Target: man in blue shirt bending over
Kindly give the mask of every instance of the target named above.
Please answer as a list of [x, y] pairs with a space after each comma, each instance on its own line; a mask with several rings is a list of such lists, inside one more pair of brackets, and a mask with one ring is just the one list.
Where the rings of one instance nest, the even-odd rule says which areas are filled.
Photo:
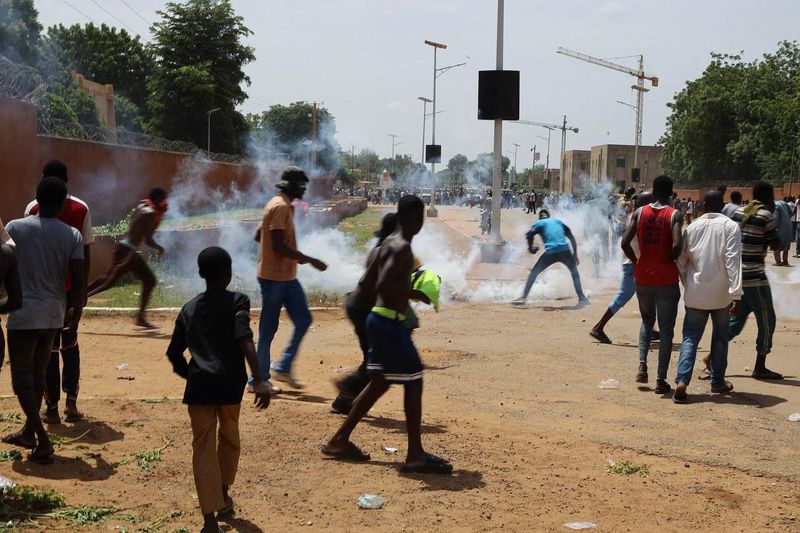
[[[533, 267], [526, 283], [523, 295], [511, 303], [515, 305], [523, 305], [537, 277], [547, 268], [556, 263], [560, 262], [569, 268], [577, 295], [581, 304], [589, 303], [582, 290], [580, 278], [577, 267], [579, 263], [576, 241], [570, 229], [564, 223], [557, 219], [551, 218], [549, 212], [545, 209], [541, 209], [539, 215], [539, 221], [535, 222], [526, 234], [529, 252], [534, 255], [539, 251], [539, 247], [533, 245], [535, 235], [539, 235], [544, 243], [545, 249], [544, 253]], [[571, 245], [567, 243], [568, 238]]]

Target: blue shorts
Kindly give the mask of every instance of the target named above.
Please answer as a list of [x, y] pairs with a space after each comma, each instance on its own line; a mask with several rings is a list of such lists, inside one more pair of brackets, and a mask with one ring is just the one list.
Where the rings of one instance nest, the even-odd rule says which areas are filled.
[[422, 379], [423, 373], [423, 365], [411, 338], [411, 330], [405, 326], [404, 322], [387, 318], [372, 312], [367, 316], [366, 329], [370, 348], [367, 359], [367, 370], [369, 375], [382, 375], [388, 382], [403, 383]]

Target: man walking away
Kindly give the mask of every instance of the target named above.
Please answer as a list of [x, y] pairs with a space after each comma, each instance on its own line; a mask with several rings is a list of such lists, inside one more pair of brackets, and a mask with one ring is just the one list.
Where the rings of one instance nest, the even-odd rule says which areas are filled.
[[142, 248], [144, 244], [154, 250], [158, 256], [163, 255], [165, 249], [153, 240], [153, 236], [168, 208], [166, 191], [161, 188], [153, 188], [146, 199], [142, 200], [135, 208], [127, 237], [118, 243], [113, 250], [113, 265], [107, 272], [89, 284], [87, 296], [93, 296], [107, 290], [126, 274], [131, 273], [142, 282], [139, 311], [135, 320], [135, 325], [147, 329], [157, 328], [146, 320], [146, 309], [151, 295], [157, 283], [157, 279], [147, 264]]
[[[577, 267], [579, 263], [577, 245], [576, 241], [569, 227], [559, 220], [550, 217], [549, 210], [542, 208], [539, 212], [539, 219], [526, 234], [530, 254], [536, 254], [540, 248], [533, 245], [535, 235], [539, 235], [545, 246], [545, 251], [531, 270], [521, 297], [511, 303], [518, 306], [524, 305], [528, 295], [536, 279], [542, 272], [555, 263], [562, 263], [570, 270], [575, 290], [579, 299], [579, 304], [587, 304], [588, 300], [582, 290], [580, 277]], [[567, 242], [568, 238], [573, 248]]]
[[[13, 390], [27, 419], [21, 431], [2, 437], [5, 443], [33, 449], [28, 456], [30, 460], [46, 463], [52, 462], [54, 450], [39, 414], [44, 393], [47, 368], [50, 358], [50, 349], [57, 331], [64, 327], [67, 301], [73, 302], [68, 327], [75, 328], [80, 320], [85, 299], [83, 244], [80, 232], [57, 219], [66, 202], [67, 190], [63, 180], [48, 176], [40, 181], [36, 195], [40, 208], [38, 215], [12, 221], [7, 226], [8, 233], [16, 241], [18, 265], [21, 276], [23, 303], [22, 308], [10, 314], [8, 322], [8, 340]], [[68, 274], [72, 277], [72, 287], [68, 298], [64, 289], [64, 281]]]
[[[637, 209], [632, 216], [621, 242], [621, 246], [625, 254], [634, 264], [634, 275], [637, 286], [636, 290], [642, 321], [639, 337], [639, 368], [635, 382], [648, 383], [647, 359], [651, 333], [657, 317], [660, 332], [658, 370], [655, 390], [656, 394], [664, 394], [672, 390], [666, 380], [671, 354], [674, 329], [680, 293], [678, 282], [678, 272], [675, 262], [681, 251], [681, 213], [668, 205], [673, 193], [673, 180], [664, 174], [655, 178], [653, 182], [653, 194], [657, 201]], [[636, 238], [639, 246], [639, 258], [630, 243]]]
[[788, 262], [788, 255], [794, 235], [792, 231], [791, 217], [792, 209], [786, 197], [784, 200], [775, 201], [775, 206], [774, 213], [776, 229], [779, 238], [781, 242], [779, 249], [774, 250], [775, 266], [790, 266]]
[[[290, 319], [294, 325], [294, 332], [281, 360], [273, 366], [275, 380], [284, 382], [297, 389], [303, 388], [304, 384], [293, 375], [292, 366], [302, 341], [312, 321], [305, 294], [297, 278], [297, 265], [309, 263], [319, 271], [327, 270], [327, 265], [322, 261], [305, 255], [297, 250], [292, 201], [302, 199], [309, 179], [303, 170], [297, 167], [287, 167], [275, 187], [280, 192], [267, 203], [256, 238], [261, 244], [258, 265], [258, 279], [262, 296], [262, 308], [259, 325], [258, 360], [264, 382], [268, 382], [270, 375], [270, 355], [271, 343], [278, 328], [281, 309], [285, 306]], [[252, 390], [252, 375], [247, 389]]]
[[722, 210], [722, 214], [728, 217], [728, 218], [732, 218], [734, 212], [741, 206], [742, 202], [742, 194], [738, 191], [732, 191], [730, 195], [730, 202], [726, 203]]
[[723, 207], [723, 195], [717, 190], [708, 193], [705, 198], [705, 213], [686, 228], [683, 238], [683, 247], [677, 265], [684, 288], [685, 317], [683, 327], [683, 338], [679, 358], [673, 402], [678, 403], [687, 403], [687, 388], [691, 380], [699, 342], [702, 338], [709, 316], [712, 323], [712, 335], [710, 355], [711, 389], [713, 393], [727, 393], [733, 390], [733, 385], [725, 379], [728, 349], [728, 317], [732, 302], [740, 300], [742, 294], [741, 283], [742, 258], [741, 253], [741, 235], [738, 225], [720, 212]]
[[[612, 344], [611, 340], [604, 331], [604, 327], [619, 310], [633, 297], [636, 292], [636, 282], [634, 276], [634, 265], [629, 258], [625, 257], [622, 266], [622, 279], [617, 294], [599, 321], [592, 329], [589, 334], [599, 342], [605, 344]], [[635, 208], [638, 208], [649, 203], [652, 203], [654, 199], [652, 193], [648, 192], [643, 192], [637, 197]], [[638, 244], [635, 238], [631, 243], [635, 253], [638, 257]], [[631, 211], [635, 207], [631, 205]]]
[[[58, 406], [62, 386], [67, 397], [64, 414], [67, 422], [78, 422], [84, 417], [77, 407], [80, 377], [80, 352], [78, 342], [77, 328], [72, 328], [66, 323], [55, 337], [47, 370], [45, 393], [46, 410], [44, 416], [44, 421], [49, 424], [60, 424]], [[81, 232], [83, 240], [84, 264], [84, 282], [88, 284], [88, 278], [90, 270], [90, 247], [94, 242], [92, 223], [89, 207], [84, 201], [67, 193], [65, 206], [58, 217], [59, 220]], [[68, 184], [67, 168], [61, 161], [52, 160], [44, 166], [42, 175], [56, 177]], [[39, 203], [35, 199], [26, 207], [25, 217], [37, 214], [39, 210]], [[65, 292], [69, 294], [72, 281], [68, 275], [65, 285]], [[68, 311], [74, 305], [68, 299], [67, 304]], [[59, 359], [63, 359], [63, 378]]]
[[767, 356], [771, 351], [776, 319], [769, 282], [765, 272], [764, 260], [768, 248], [775, 250], [780, 249], [780, 240], [776, 231], [775, 221], [772, 213], [774, 209], [774, 190], [772, 185], [766, 182], [758, 182], [753, 189], [753, 198], [745, 207], [741, 207], [734, 213], [733, 220], [739, 224], [742, 238], [742, 254], [743, 272], [742, 281], [743, 295], [739, 305], [734, 304], [729, 321], [729, 339], [733, 339], [741, 332], [750, 313], [755, 315], [758, 328], [756, 347], [757, 352], [752, 377], [759, 379], [783, 379], [782, 375], [767, 368], [765, 364]]

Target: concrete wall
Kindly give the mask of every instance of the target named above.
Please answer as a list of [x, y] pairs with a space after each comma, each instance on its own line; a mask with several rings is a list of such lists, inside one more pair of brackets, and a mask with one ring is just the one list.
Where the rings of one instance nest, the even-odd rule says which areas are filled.
[[[674, 190], [680, 199], [691, 199], [697, 201], [702, 200], [707, 192], [716, 187], [685, 188], [677, 187]], [[728, 187], [725, 196], [725, 202], [730, 201], [730, 193], [734, 191], [739, 191], [742, 195], [743, 200], [748, 200], [752, 199], [752, 187]], [[790, 186], [788, 185], [775, 187], [775, 199], [783, 199], [784, 196], [792, 194], [790, 191]], [[800, 188], [796, 183], [792, 188], [795, 196], [800, 192]]]
[[575, 193], [575, 189], [579, 183], [581, 175], [589, 176], [591, 156], [591, 151], [587, 150], [572, 150], [561, 153], [561, 170], [560, 191], [563, 193]]
[[[590, 182], [595, 183], [609, 181], [613, 184], [615, 190], [621, 187], [627, 188], [632, 185], [637, 185], [631, 183], [631, 174], [634, 158], [634, 145], [613, 145], [609, 144], [591, 147]], [[653, 178], [664, 173], [661, 161], [663, 148], [658, 146], [639, 146], [638, 163], [641, 172], [640, 181], [641, 186], [648, 187], [652, 182]], [[625, 160], [623, 166], [617, 166], [617, 159]]]
[[[70, 178], [69, 191], [90, 204], [95, 225], [120, 220], [152, 187], [160, 187], [170, 190], [177, 179], [201, 175], [208, 188], [223, 190], [222, 196], [234, 186], [240, 191], [261, 190], [272, 191], [271, 185], [287, 162], [277, 162], [261, 167], [202, 160], [190, 154], [165, 151], [40, 135], [36, 135], [36, 111], [34, 106], [12, 99], [0, 97], [0, 208], [0, 218], [7, 220], [21, 217], [25, 207], [34, 196], [44, 163], [51, 159], [59, 159], [67, 165]], [[313, 199], [322, 199], [331, 196], [333, 179], [327, 177], [312, 181], [307, 195]], [[192, 208], [200, 212], [213, 207], [214, 195], [200, 195]]]

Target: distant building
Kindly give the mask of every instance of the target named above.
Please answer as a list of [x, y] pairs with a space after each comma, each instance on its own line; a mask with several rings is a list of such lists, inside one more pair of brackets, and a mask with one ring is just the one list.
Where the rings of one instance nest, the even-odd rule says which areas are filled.
[[574, 193], [581, 181], [589, 182], [590, 170], [591, 150], [571, 150], [562, 152], [560, 168], [563, 179], [560, 180], [559, 191]]
[[112, 84], [100, 84], [85, 78], [82, 74], [73, 73], [74, 79], [79, 88], [92, 97], [97, 110], [100, 122], [114, 134], [116, 134], [115, 107], [115, 96]]
[[[663, 148], [659, 146], [639, 146], [638, 155], [638, 166], [640, 170], [640, 179], [638, 184], [631, 181], [632, 171], [634, 167], [634, 145], [617, 145], [608, 144], [591, 147], [589, 183], [611, 182], [615, 189], [626, 188], [632, 185], [638, 189], [647, 189], [654, 178], [664, 172], [662, 162]], [[573, 183], [573, 188], [578, 184]]]
[[560, 176], [560, 169], [556, 168], [552, 168], [548, 170], [544, 169], [536, 172], [529, 176], [527, 186], [528, 188], [532, 188], [554, 190], [559, 190]]

